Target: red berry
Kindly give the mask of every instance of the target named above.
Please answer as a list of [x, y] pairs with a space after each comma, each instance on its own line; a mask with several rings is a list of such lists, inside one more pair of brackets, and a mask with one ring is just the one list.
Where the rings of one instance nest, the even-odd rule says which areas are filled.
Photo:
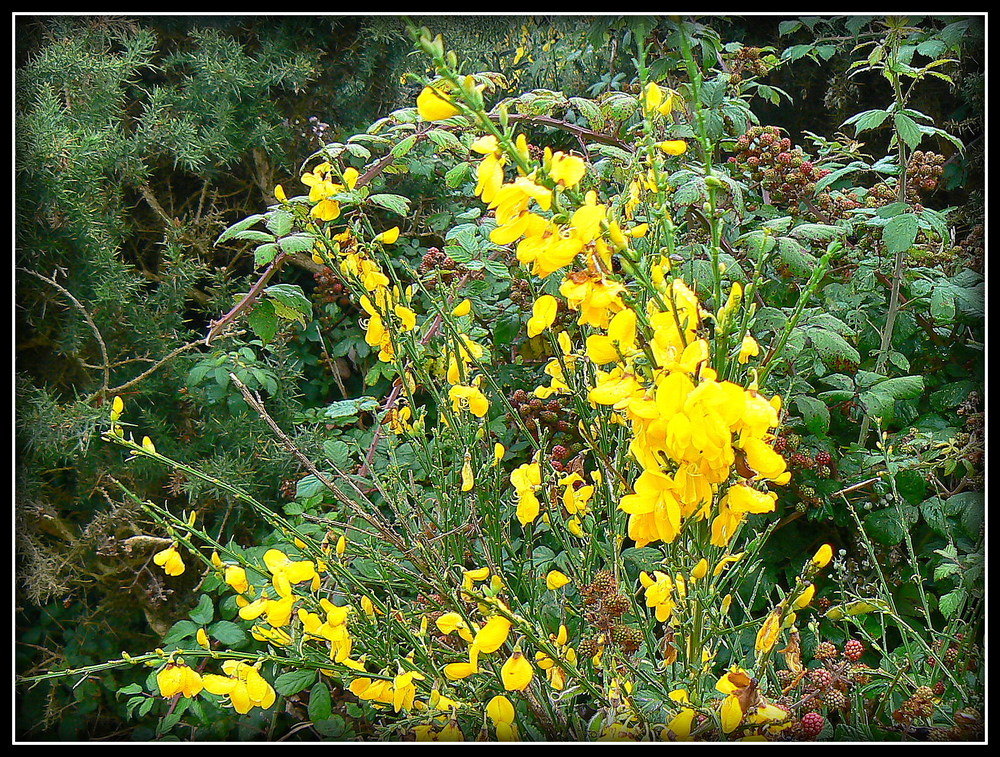
[[822, 732], [825, 722], [823, 716], [815, 712], [810, 712], [803, 716], [800, 721], [802, 730], [805, 736], [810, 739], [816, 738]]
[[850, 639], [845, 645], [844, 650], [844, 654], [850, 661], [855, 662], [859, 661], [864, 653], [864, 646], [862, 642], [856, 639]]

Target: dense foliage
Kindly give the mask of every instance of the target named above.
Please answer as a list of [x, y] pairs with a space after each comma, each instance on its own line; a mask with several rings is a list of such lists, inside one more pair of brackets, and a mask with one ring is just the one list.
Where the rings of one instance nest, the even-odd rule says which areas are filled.
[[336, 739], [978, 740], [982, 737], [984, 576], [983, 263], [983, 27], [979, 17], [854, 18], [424, 18], [430, 32], [400, 18], [18, 19], [16, 257], [18, 734], [26, 738]]

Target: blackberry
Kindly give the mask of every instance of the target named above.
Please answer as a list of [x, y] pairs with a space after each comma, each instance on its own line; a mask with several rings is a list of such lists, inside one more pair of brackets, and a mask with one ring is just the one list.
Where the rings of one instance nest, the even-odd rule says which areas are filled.
[[818, 465], [827, 466], [832, 462], [832, 457], [829, 452], [821, 451], [815, 455], [815, 460]]
[[838, 652], [835, 646], [831, 642], [823, 641], [818, 644], [814, 652], [814, 657], [821, 660], [826, 659], [833, 659], [838, 656]]
[[809, 675], [810, 680], [818, 689], [823, 690], [829, 689], [832, 683], [832, 674], [825, 668], [818, 668], [810, 670]]
[[849, 660], [853, 662], [859, 661], [864, 653], [865, 649], [863, 643], [859, 640], [855, 639], [851, 639], [844, 645], [844, 656]]
[[825, 720], [821, 714], [814, 712], [810, 712], [803, 716], [800, 721], [800, 726], [804, 736], [808, 739], [814, 739], [820, 735], [825, 725]]
[[849, 702], [843, 692], [833, 689], [824, 694], [823, 699], [828, 708], [832, 709], [841, 710], [846, 708]]

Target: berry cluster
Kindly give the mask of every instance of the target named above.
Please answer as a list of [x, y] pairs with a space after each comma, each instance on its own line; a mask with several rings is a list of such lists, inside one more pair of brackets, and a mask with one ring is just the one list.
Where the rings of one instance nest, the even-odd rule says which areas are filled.
[[342, 280], [328, 266], [324, 266], [313, 275], [315, 286], [312, 293], [312, 299], [320, 305], [336, 304], [343, 308], [349, 308], [352, 304], [349, 291]]
[[932, 688], [928, 686], [920, 686], [915, 691], [912, 696], [908, 699], [896, 710], [891, 715], [896, 722], [909, 726], [914, 720], [930, 718], [933, 716], [935, 704], [935, 696]]
[[436, 247], [430, 247], [424, 255], [418, 268], [418, 274], [428, 288], [433, 289], [436, 284], [441, 283], [447, 285], [452, 283], [460, 277], [466, 275], [474, 279], [481, 279], [485, 276], [483, 270], [469, 270]]
[[544, 401], [519, 388], [510, 395], [510, 403], [533, 436], [538, 439], [545, 430], [554, 436], [559, 437], [559, 441], [567, 448], [567, 454], [560, 458], [553, 456], [558, 463], [581, 450], [578, 444], [568, 443], [568, 438], [572, 436], [576, 426], [576, 416], [571, 406], [571, 398], [564, 396], [553, 396]]
[[945, 160], [944, 156], [930, 151], [925, 152], [917, 150], [912, 153], [907, 165], [908, 186], [916, 192], [917, 189], [926, 192], [934, 191], [938, 186], [940, 178], [943, 173]]
[[734, 54], [729, 62], [730, 68], [730, 84], [737, 85], [745, 79], [765, 76], [771, 70], [771, 66], [761, 58], [763, 50], [757, 47], [741, 46]]
[[583, 638], [577, 649], [582, 657], [594, 657], [604, 646], [615, 646], [627, 655], [633, 654], [641, 647], [642, 635], [640, 630], [622, 623], [621, 618], [631, 606], [628, 598], [620, 592], [618, 583], [611, 571], [603, 570], [596, 574], [592, 582], [581, 589], [584, 606], [584, 616], [588, 623], [595, 627], [599, 633]]
[[817, 168], [802, 151], [801, 147], [793, 147], [790, 139], [781, 137], [779, 129], [773, 126], [753, 126], [735, 142], [735, 156], [729, 158], [730, 164], [760, 186], [769, 196], [771, 204], [779, 204], [793, 208], [803, 201], [810, 200], [815, 194], [817, 181], [830, 173], [828, 169]]

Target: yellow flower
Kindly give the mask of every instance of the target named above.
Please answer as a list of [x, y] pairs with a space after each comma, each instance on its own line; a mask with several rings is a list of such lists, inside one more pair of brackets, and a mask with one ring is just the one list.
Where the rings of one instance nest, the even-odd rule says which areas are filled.
[[170, 547], [157, 553], [153, 558], [154, 563], [163, 568], [166, 574], [170, 576], [178, 576], [184, 573], [185, 567], [182, 558], [175, 545], [171, 545]]
[[833, 554], [831, 545], [827, 544], [823, 544], [815, 554], [810, 563], [809, 567], [813, 570], [819, 570], [827, 566], [832, 559]]
[[436, 89], [426, 85], [417, 98], [416, 102], [419, 115], [427, 121], [436, 121], [449, 118], [460, 113], [459, 109]]
[[456, 384], [449, 391], [449, 399], [451, 400], [453, 409], [457, 412], [466, 406], [470, 412], [481, 418], [485, 416], [489, 408], [489, 401], [481, 391], [475, 387]]
[[462, 479], [461, 489], [464, 493], [470, 491], [474, 485], [474, 476], [471, 464], [471, 460], [467, 452], [461, 472], [461, 481]]
[[467, 297], [452, 310], [452, 315], [456, 317], [461, 317], [467, 315], [471, 312], [471, 302]]
[[474, 638], [473, 645], [478, 651], [488, 654], [494, 652], [502, 646], [507, 640], [512, 623], [506, 618], [500, 615], [496, 615], [489, 620], [477, 633]]
[[226, 566], [224, 574], [224, 581], [240, 594], [244, 594], [249, 590], [250, 586], [245, 569], [239, 566]]
[[156, 452], [155, 446], [149, 436], [144, 436], [142, 443], [142, 447], [149, 452], [155, 454]]
[[579, 157], [558, 151], [552, 155], [549, 175], [552, 180], [564, 187], [572, 187], [579, 183], [586, 171], [586, 163]]
[[515, 651], [501, 668], [501, 678], [506, 691], [522, 691], [527, 688], [534, 676], [534, 670], [531, 664], [520, 651]]
[[156, 678], [161, 697], [169, 698], [181, 693], [185, 697], [195, 697], [203, 688], [203, 680], [199, 673], [183, 663], [169, 663], [158, 672]]
[[399, 227], [395, 227], [381, 233], [375, 237], [375, 241], [387, 244], [394, 244], [398, 239], [400, 235], [400, 231]]
[[758, 654], [765, 654], [771, 650], [776, 642], [780, 633], [781, 627], [781, 612], [777, 610], [770, 613], [762, 625], [756, 637], [755, 648]]
[[529, 338], [533, 338], [552, 325], [556, 317], [558, 304], [555, 298], [547, 294], [539, 297], [533, 306], [533, 314], [527, 324], [527, 331]]
[[549, 590], [557, 590], [570, 583], [571, 579], [561, 572], [557, 570], [551, 570], [546, 577], [546, 585]]
[[749, 361], [750, 357], [756, 357], [761, 352], [758, 343], [748, 333], [742, 340], [738, 360], [739, 364], [745, 364]]
[[206, 649], [210, 649], [210, 642], [207, 633], [204, 628], [199, 628], [196, 634], [196, 640], [200, 646]]
[[664, 153], [674, 156], [678, 156], [687, 151], [687, 143], [683, 140], [670, 140], [668, 141], [662, 142], [657, 145]]
[[799, 596], [795, 601], [793, 606], [797, 609], [804, 609], [810, 604], [815, 594], [815, 584], [810, 584]]
[[223, 663], [224, 676], [210, 674], [203, 677], [205, 691], [215, 694], [227, 696], [231, 705], [239, 714], [245, 714], [255, 707], [266, 709], [273, 705], [276, 699], [275, 691], [261, 675], [256, 667], [240, 661], [228, 660]]
[[283, 203], [287, 201], [287, 197], [285, 192], [281, 184], [277, 184], [274, 190], [275, 197], [278, 201]]

